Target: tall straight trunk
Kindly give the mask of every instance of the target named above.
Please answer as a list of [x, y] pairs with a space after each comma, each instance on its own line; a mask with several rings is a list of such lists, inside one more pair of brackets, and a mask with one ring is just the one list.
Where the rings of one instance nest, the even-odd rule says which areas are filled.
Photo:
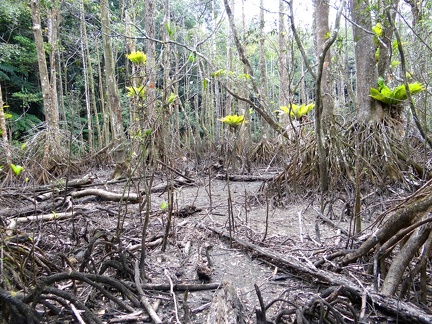
[[96, 48], [96, 53], [98, 65], [98, 88], [100, 96], [100, 104], [101, 112], [103, 117], [102, 134], [102, 138], [103, 138], [102, 142], [104, 146], [108, 146], [110, 142], [110, 118], [109, 113], [106, 108], [105, 101], [105, 92], [106, 94], [105, 88], [103, 75], [100, 54], [98, 45]]
[[373, 36], [369, 32], [372, 28], [372, 21], [369, 7], [367, 2], [363, 0], [350, 0], [351, 14], [353, 22], [353, 37], [355, 44], [355, 57], [356, 79], [356, 99], [357, 119], [360, 121], [381, 121], [383, 117], [383, 110], [381, 106], [378, 102], [370, 97], [370, 87], [376, 86], [378, 77], [375, 55], [375, 46]]
[[2, 95], [2, 91], [1, 84], [0, 85], [0, 127], [2, 138], [2, 143], [3, 151], [5, 152], [6, 162], [8, 166], [12, 163], [11, 154], [11, 152], [9, 146], [6, 124], [4, 110], [4, 104]]
[[[231, 29], [229, 29], [227, 39], [227, 53], [226, 72], [233, 71], [233, 48], [234, 44], [233, 39], [233, 33]], [[231, 95], [226, 91], [223, 115], [230, 115], [233, 111], [233, 99]], [[235, 4], [236, 0], [230, 0], [231, 11], [234, 18], [235, 16]], [[232, 88], [232, 83], [227, 72], [226, 80], [226, 84], [228, 88]], [[235, 22], [235, 17], [234, 20]]]
[[[101, 15], [102, 33], [104, 60], [106, 87], [106, 92], [108, 108], [110, 111], [112, 136], [114, 147], [117, 147], [125, 137], [123, 129], [119, 94], [118, 90], [115, 71], [115, 60], [113, 54], [113, 49], [110, 34], [111, 34], [109, 12], [109, 7], [108, 0], [100, 0]], [[119, 157], [121, 161], [124, 158]]]
[[166, 159], [168, 158], [168, 154], [164, 153], [167, 151], [167, 141], [166, 141], [170, 127], [169, 127], [172, 104], [168, 104], [168, 99], [172, 91], [172, 86], [170, 76], [171, 69], [170, 54], [171, 49], [170, 40], [170, 33], [172, 28], [171, 24], [170, 13], [170, 0], [164, 0], [164, 7], [165, 15], [164, 19], [166, 24], [164, 34], [165, 32], [165, 40], [163, 58], [163, 112], [162, 110], [163, 117], [161, 126], [163, 130], [158, 138], [160, 151], [161, 151], [161, 158]]
[[[150, 123], [149, 126], [153, 127], [152, 123], [153, 123], [155, 119], [156, 109], [156, 52], [155, 43], [151, 40], [146, 40], [146, 53], [147, 57], [146, 70], [146, 75], [148, 79], [148, 86], [146, 90], [146, 109], [147, 119]], [[149, 0], [151, 1], [146, 1], [145, 8], [145, 29], [149, 38], [155, 39], [154, 4], [154, 0]]]
[[288, 73], [286, 63], [287, 41], [287, 30], [285, 24], [285, 4], [284, 0], [279, 0], [279, 17], [278, 30], [279, 28], [278, 49], [279, 54], [278, 61], [279, 89], [279, 105], [288, 105], [290, 101], [289, 94], [289, 88]]
[[[136, 32], [136, 9], [134, 4], [135, 0], [128, 0], [125, 5], [124, 16], [125, 39], [126, 47], [127, 54], [133, 53], [137, 51]], [[127, 85], [136, 88], [144, 86], [145, 82], [145, 65], [141, 64], [135, 64], [128, 59], [126, 62], [126, 81]], [[140, 130], [140, 115], [142, 114], [143, 106], [143, 99], [139, 97], [129, 101], [129, 132], [132, 134], [139, 134]], [[140, 140], [134, 140], [132, 150], [137, 153], [141, 144]]]
[[[215, 105], [215, 119], [217, 120], [221, 118], [223, 113], [222, 111], [220, 94], [220, 90], [218, 81], [214, 81], [214, 87], [212, 88], [213, 92], [214, 99]], [[212, 0], [211, 4], [212, 6], [212, 16], [213, 30], [216, 30], [217, 26], [217, 13], [215, 4], [217, 0]], [[215, 144], [218, 145], [221, 137], [221, 123], [216, 122], [215, 125]], [[212, 33], [212, 56], [215, 60], [217, 57], [217, 48], [216, 33]]]
[[92, 155], [94, 146], [93, 142], [93, 131], [91, 110], [90, 97], [89, 80], [92, 76], [89, 74], [87, 66], [87, 59], [86, 55], [87, 47], [87, 42], [85, 28], [85, 20], [84, 3], [82, 0], [80, 11], [80, 36], [81, 53], [83, 65], [84, 84], [85, 96], [85, 102], [87, 117], [88, 142], [89, 152]]
[[97, 139], [97, 147], [102, 147], [103, 141], [99, 118], [99, 115], [96, 102], [96, 94], [94, 81], [93, 74], [93, 67], [91, 58], [90, 53], [90, 48], [88, 40], [87, 28], [86, 26], [85, 15], [84, 0], [82, 0], [81, 5], [81, 11], [82, 17], [81, 15], [82, 25], [82, 32], [83, 42], [85, 50], [85, 59], [87, 63], [87, 69], [89, 97], [91, 109], [94, 117], [96, 129]]
[[[39, 73], [43, 97], [43, 102], [47, 128], [54, 143], [59, 144], [58, 133], [59, 135], [59, 115], [56, 89], [55, 72], [56, 66], [53, 52], [50, 56], [50, 63], [55, 65], [50, 66], [50, 72], [49, 74], [44, 45], [44, 41], [42, 31], [42, 24], [40, 16], [40, 11], [39, 0], [31, 0], [31, 13], [33, 25], [33, 32], [35, 40], [38, 63]], [[57, 31], [49, 29], [56, 28], [55, 17], [51, 17], [51, 22], [48, 24], [49, 36], [48, 40], [52, 46], [57, 46]]]
[[[268, 100], [267, 87], [266, 59], [265, 36], [265, 30], [264, 32], [265, 24], [265, 19], [264, 0], [260, 0], [260, 16], [259, 20], [260, 22], [259, 27], [259, 31], [260, 39], [259, 37], [260, 49], [260, 87], [262, 96], [264, 100]], [[266, 133], [267, 125], [262, 117], [260, 117], [261, 129], [261, 138], [264, 139], [266, 138]]]
[[[332, 122], [333, 118], [333, 111], [334, 105], [332, 93], [331, 63], [331, 55], [329, 50], [324, 59], [324, 64], [322, 72], [321, 87], [321, 93], [322, 113], [321, 115], [324, 132], [327, 132], [328, 128]], [[329, 30], [329, 5], [327, 0], [314, 0], [315, 7], [314, 14], [316, 30], [315, 34], [316, 46], [316, 56], [318, 59], [323, 50], [330, 31]]]
[[[55, 118], [57, 125], [59, 121], [58, 92], [57, 91], [57, 60], [59, 49], [59, 31], [61, 19], [60, 10], [58, 5], [53, 5], [50, 10], [50, 14], [47, 21], [48, 33], [48, 43], [51, 47], [51, 51], [49, 53], [49, 64], [50, 78], [51, 88], [50, 86], [53, 108], [53, 118]], [[55, 127], [59, 127], [58, 125]]]

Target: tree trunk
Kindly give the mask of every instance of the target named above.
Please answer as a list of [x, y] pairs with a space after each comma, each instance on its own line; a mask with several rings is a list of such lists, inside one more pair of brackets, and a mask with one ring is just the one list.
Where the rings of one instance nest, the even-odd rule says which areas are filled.
[[[221, 106], [220, 90], [218, 81], [214, 81], [214, 87], [212, 87], [213, 94], [215, 105], [215, 115], [216, 121], [224, 116], [221, 115], [223, 114]], [[211, 5], [212, 3], [212, 16], [213, 30], [217, 30], [217, 19], [216, 0], [212, 0]], [[221, 135], [221, 123], [217, 122], [215, 124], [215, 141], [216, 147], [220, 143]], [[217, 56], [217, 48], [216, 33], [212, 33], [212, 56], [216, 58]]]
[[[31, 13], [33, 25], [33, 33], [34, 35], [38, 60], [39, 73], [43, 97], [43, 102], [47, 128], [53, 142], [59, 145], [59, 117], [56, 88], [55, 79], [55, 65], [50, 66], [51, 74], [51, 81], [46, 59], [43, 35], [42, 32], [42, 25], [40, 15], [39, 0], [31, 0]], [[57, 46], [56, 31], [49, 31], [49, 41], [54, 43], [49, 43], [53, 46]], [[50, 22], [52, 23], [48, 25], [48, 29], [55, 28], [56, 24], [55, 20]], [[55, 63], [52, 53], [50, 63]], [[57, 18], [53, 17], [51, 18], [54, 20]]]
[[[151, 125], [155, 119], [156, 107], [156, 52], [155, 43], [151, 40], [146, 40], [146, 53], [147, 57], [146, 70], [146, 75], [148, 79], [148, 86], [146, 89], [147, 95], [146, 97], [147, 117]], [[149, 0], [151, 1], [146, 1], [145, 12], [145, 29], [149, 38], [154, 39], [155, 37], [154, 9], [154, 0]]]
[[2, 94], [1, 83], [0, 86], [0, 127], [2, 138], [2, 143], [3, 151], [5, 152], [6, 162], [8, 166], [12, 163], [11, 156], [11, 152], [9, 146], [5, 117], [4, 110], [4, 104]]
[[125, 138], [121, 113], [120, 100], [115, 73], [115, 61], [113, 55], [113, 50], [110, 35], [111, 34], [109, 12], [109, 5], [108, 0], [100, 0], [101, 16], [102, 34], [104, 53], [104, 57], [106, 88], [106, 94], [108, 107], [111, 119], [112, 142], [113, 146], [113, 158], [117, 165], [123, 164], [125, 161], [125, 148], [123, 142]]
[[85, 20], [85, 13], [84, 0], [83, 0], [81, 4], [82, 15], [81, 20], [82, 18], [82, 33], [83, 41], [85, 49], [85, 59], [87, 63], [87, 71], [89, 91], [88, 96], [89, 94], [89, 99], [91, 104], [91, 108], [95, 121], [96, 130], [97, 138], [97, 147], [102, 147], [103, 143], [98, 111], [96, 102], [95, 87], [93, 75], [93, 67], [91, 58], [90, 53], [88, 38], [86, 25]]
[[[334, 105], [332, 93], [331, 62], [331, 52], [328, 50], [324, 58], [324, 65], [322, 70], [321, 85], [321, 93], [322, 113], [321, 115], [324, 133], [328, 132], [333, 120], [333, 111]], [[327, 1], [323, 0], [314, 0], [315, 9], [314, 13], [316, 28], [315, 34], [316, 46], [316, 57], [319, 58], [324, 48], [326, 42], [330, 35], [329, 24], [329, 5]]]
[[[285, 9], [285, 4], [283, 0], [279, 0], [279, 21], [278, 26], [279, 30], [278, 37], [278, 49], [279, 53], [278, 62], [279, 88], [279, 105], [287, 105], [291, 102], [291, 98], [289, 98], [289, 85], [287, 69], [286, 61], [287, 45], [287, 32], [285, 24], [285, 18], [286, 14]], [[286, 115], [289, 116], [289, 114]]]
[[372, 21], [369, 7], [367, 2], [362, 0], [350, 0], [351, 14], [353, 22], [353, 37], [355, 44], [355, 57], [356, 79], [356, 101], [357, 117], [359, 121], [380, 121], [384, 118], [383, 110], [380, 104], [369, 96], [370, 92], [370, 88], [376, 86], [378, 77], [376, 66], [375, 51], [375, 46], [372, 33], [367, 32], [372, 29]]
[[[267, 82], [266, 59], [265, 36], [265, 30], [264, 32], [265, 24], [265, 17], [264, 4], [264, 0], [260, 0], [260, 15], [259, 22], [260, 20], [259, 30], [260, 40], [259, 38], [260, 48], [260, 88], [262, 96], [267, 101]], [[267, 136], [266, 131], [267, 128], [265, 123], [263, 117], [260, 118], [261, 126], [261, 140], [265, 140]]]
[[88, 63], [86, 54], [88, 42], [87, 44], [86, 30], [85, 32], [86, 27], [84, 6], [84, 2], [82, 0], [80, 11], [80, 33], [81, 37], [80, 40], [83, 69], [84, 82], [85, 100], [87, 119], [88, 141], [89, 153], [92, 154], [93, 152], [93, 132], [91, 108], [90, 101], [90, 97], [89, 80], [93, 76], [88, 72], [87, 63]]

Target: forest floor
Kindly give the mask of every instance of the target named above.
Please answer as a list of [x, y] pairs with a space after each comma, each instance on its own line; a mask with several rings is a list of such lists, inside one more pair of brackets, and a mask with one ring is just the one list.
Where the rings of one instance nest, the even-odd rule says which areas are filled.
[[[315, 299], [328, 287], [327, 283], [289, 268], [270, 257], [276, 254], [295, 263], [316, 267], [314, 263], [321, 260], [321, 268], [338, 268], [330, 261], [326, 261], [323, 257], [347, 248], [348, 237], [342, 232], [349, 231], [350, 223], [344, 216], [344, 201], [333, 199], [334, 225], [325, 222], [320, 216], [331, 217], [320, 213], [319, 199], [316, 192], [305, 191], [285, 197], [283, 203], [277, 203], [263, 191], [266, 180], [277, 174], [277, 170], [256, 170], [249, 181], [227, 180], [222, 176], [192, 175], [194, 183], [177, 187], [173, 192], [173, 219], [169, 229], [168, 244], [163, 252], [162, 243], [168, 220], [168, 210], [163, 207], [169, 200], [168, 191], [152, 192], [146, 241], [145, 276], [145, 294], [151, 304], [157, 305], [157, 313], [163, 323], [257, 323], [256, 309], [260, 309], [259, 292], [265, 305], [279, 299], [266, 310], [266, 319], [273, 322], [281, 311], [300, 309]], [[145, 206], [139, 203], [114, 202], [94, 195], [75, 198], [67, 209], [74, 212], [73, 217], [42, 222], [24, 222], [17, 225], [16, 232], [26, 232], [31, 236], [45, 258], [55, 265], [58, 272], [74, 270], [102, 274], [128, 282], [133, 282], [134, 263], [140, 259], [142, 231], [145, 217]], [[147, 313], [141, 310], [131, 315], [103, 294], [83, 283], [76, 287], [67, 280], [63, 285], [57, 284], [58, 289], [73, 290], [105, 323], [139, 323], [149, 321]], [[126, 182], [110, 182], [108, 170], [93, 172], [93, 183], [87, 186], [117, 193], [124, 193]], [[367, 265], [355, 264], [343, 270], [345, 276], [366, 286], [371, 285], [373, 277], [367, 271]], [[223, 298], [233, 309], [215, 310], [217, 297], [224, 285], [234, 287], [234, 295]], [[365, 314], [369, 323], [388, 322], [389, 318], [373, 310]], [[76, 321], [70, 310], [64, 307], [54, 318], [59, 322]], [[161, 175], [155, 177], [154, 187], [163, 186], [167, 179]], [[65, 209], [65, 204], [53, 203], [58, 214]], [[16, 202], [2, 200], [10, 209], [18, 207]], [[139, 185], [136, 180], [129, 185], [132, 192]], [[53, 274], [49, 271], [41, 270], [41, 275]], [[175, 298], [168, 288], [176, 289]], [[114, 263], [125, 265], [129, 272]], [[364, 222], [362, 227], [366, 228], [370, 223]], [[346, 322], [354, 322], [347, 316]], [[223, 321], [217, 316], [226, 316]], [[252, 247], [260, 247], [259, 252]], [[368, 235], [368, 229], [363, 234]]]

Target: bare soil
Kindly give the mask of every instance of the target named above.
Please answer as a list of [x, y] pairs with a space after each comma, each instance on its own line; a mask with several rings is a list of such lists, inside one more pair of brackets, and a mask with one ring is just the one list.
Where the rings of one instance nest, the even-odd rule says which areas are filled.
[[[175, 216], [169, 230], [169, 242], [164, 253], [161, 241], [167, 226], [168, 212], [161, 207], [168, 199], [168, 192], [151, 194], [150, 218], [146, 238], [146, 284], [178, 284], [231, 283], [244, 307], [242, 322], [247, 323], [256, 323], [255, 310], [260, 306], [255, 286], [259, 288], [265, 305], [276, 299], [285, 300], [274, 303], [267, 311], [267, 320], [274, 320], [277, 314], [288, 307], [302, 307], [326, 288], [325, 284], [291, 271], [272, 262], [214, 232], [212, 228], [231, 232], [233, 236], [301, 262], [311, 264], [322, 256], [347, 246], [347, 237], [341, 234], [340, 230], [318, 219], [319, 201], [315, 193], [292, 194], [279, 203], [266, 195], [264, 181], [252, 181], [244, 182], [220, 180], [196, 176], [194, 185], [177, 187], [173, 193], [173, 213], [187, 206], [195, 206], [199, 211], [186, 217]], [[145, 215], [145, 207], [140, 209], [140, 204], [121, 203], [106, 201], [93, 197], [74, 199], [72, 210], [82, 212], [70, 219], [20, 224], [16, 231], [29, 233], [48, 260], [57, 266], [59, 271], [79, 270], [87, 256], [85, 272], [100, 273], [102, 264], [108, 260], [119, 263], [132, 270], [141, 253], [140, 246]], [[146, 295], [151, 303], [159, 302], [157, 313], [165, 323], [194, 323], [206, 323], [213, 299], [218, 289], [185, 292], [179, 291], [175, 293], [175, 299], [169, 291], [145, 290]], [[128, 319], [123, 309], [87, 285], [81, 283], [75, 290], [81, 299], [88, 304], [103, 322], [145, 322], [149, 320], [145, 312], [141, 311]], [[125, 182], [109, 184], [107, 171], [96, 171], [96, 182], [107, 191], [122, 193], [125, 189]], [[333, 221], [342, 229], [349, 230], [349, 222], [344, 219], [343, 201], [334, 200], [333, 213], [338, 217]], [[128, 282], [133, 282], [133, 275], [109, 266], [102, 274]], [[69, 309], [63, 307], [60, 313], [52, 317], [53, 321], [66, 322], [75, 320]], [[197, 272], [198, 266], [205, 266], [209, 271], [209, 280], [199, 279]], [[370, 282], [370, 276], [359, 267], [362, 282]], [[133, 191], [140, 187], [139, 179], [126, 185]], [[72, 290], [72, 283], [66, 281], [59, 289]], [[166, 181], [162, 176], [155, 180], [155, 186]], [[234, 225], [229, 222], [230, 210], [232, 210]], [[254, 176], [262, 174], [258, 170]], [[378, 318], [373, 313], [370, 318]]]

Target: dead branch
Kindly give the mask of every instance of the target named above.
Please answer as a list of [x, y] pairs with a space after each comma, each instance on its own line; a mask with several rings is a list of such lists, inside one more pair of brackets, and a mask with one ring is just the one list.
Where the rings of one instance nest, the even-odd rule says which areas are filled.
[[227, 176], [227, 174], [218, 174], [214, 177], [218, 180], [227, 180], [237, 182], [249, 182], [262, 181], [266, 181], [270, 180], [274, 178], [274, 175], [256, 175], [258, 176], [250, 175], [231, 175]]
[[14, 218], [9, 220], [9, 224], [7, 227], [8, 230], [12, 230], [15, 229], [17, 224], [35, 221], [48, 221], [66, 219], [81, 215], [83, 213], [79, 212], [73, 212], [57, 213], [53, 213], [41, 215], [27, 216]]
[[162, 321], [159, 317], [156, 312], [150, 304], [141, 286], [140, 272], [139, 269], [139, 262], [138, 259], [135, 263], [134, 270], [134, 278], [136, 287], [138, 291], [141, 304], [142, 304], [151, 318], [153, 322], [153, 323], [160, 324], [162, 323]]
[[[174, 291], [194, 291], [209, 290], [213, 290], [218, 289], [221, 285], [221, 283], [217, 283], [201, 284], [173, 284], [173, 287], [172, 287]], [[170, 285], [168, 284], [156, 284], [145, 283], [141, 284], [142, 288], [146, 290], [150, 290], [169, 291], [170, 289]]]
[[141, 198], [139, 194], [133, 193], [115, 193], [100, 189], [85, 189], [80, 191], [72, 192], [71, 194], [72, 198], [79, 198], [92, 195], [100, 197], [106, 200], [108, 200], [118, 202], [123, 202], [136, 203], [140, 202]]
[[[432, 315], [426, 313], [421, 309], [413, 304], [399, 300], [390, 296], [385, 296], [375, 292], [370, 291], [366, 291], [341, 274], [331, 272], [314, 267], [311, 263], [304, 264], [293, 258], [290, 258], [285, 255], [281, 255], [236, 237], [232, 237], [233, 241], [247, 249], [254, 251], [259, 256], [271, 259], [273, 263], [277, 263], [301, 273], [310, 277], [312, 281], [320, 281], [328, 283], [331, 286], [341, 286], [352, 293], [355, 293], [361, 301], [361, 296], [366, 293], [369, 301], [377, 307], [388, 313], [398, 317], [400, 320], [427, 324], [432, 322]], [[230, 238], [229, 233], [223, 230], [203, 225], [201, 226], [227, 239]]]

